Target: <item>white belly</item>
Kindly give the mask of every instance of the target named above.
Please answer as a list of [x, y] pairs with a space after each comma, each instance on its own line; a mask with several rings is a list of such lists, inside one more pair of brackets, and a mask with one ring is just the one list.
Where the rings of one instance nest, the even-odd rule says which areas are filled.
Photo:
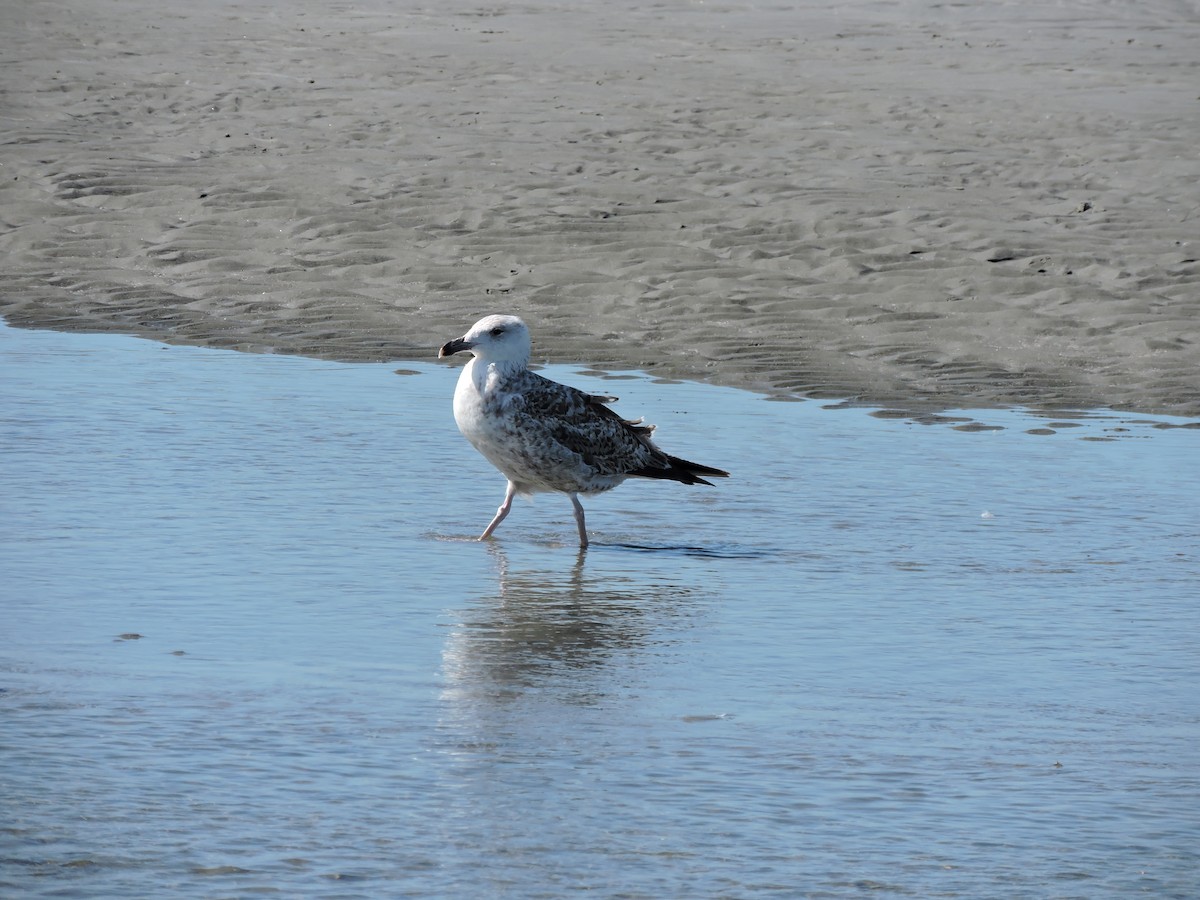
[[505, 408], [500, 401], [503, 393], [493, 393], [499, 376], [485, 364], [473, 358], [460, 374], [453, 402], [455, 420], [461, 432], [475, 448], [510, 480], [521, 494], [550, 491], [591, 493], [609, 489], [622, 481], [622, 477], [597, 477], [579, 456], [556, 442], [546, 440], [546, 435], [517, 408]]

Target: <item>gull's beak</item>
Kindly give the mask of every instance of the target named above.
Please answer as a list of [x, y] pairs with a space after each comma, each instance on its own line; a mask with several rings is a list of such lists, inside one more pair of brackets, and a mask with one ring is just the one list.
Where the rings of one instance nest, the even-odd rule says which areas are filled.
[[450, 356], [462, 351], [471, 349], [472, 343], [462, 338], [459, 338], [446, 343], [440, 349], [438, 353], [439, 358]]

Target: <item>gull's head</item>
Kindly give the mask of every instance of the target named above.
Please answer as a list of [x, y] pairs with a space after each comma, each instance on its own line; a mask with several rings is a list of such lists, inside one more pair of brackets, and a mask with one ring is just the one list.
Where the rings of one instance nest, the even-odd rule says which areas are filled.
[[527, 364], [531, 351], [531, 340], [528, 328], [520, 318], [509, 315], [492, 315], [480, 319], [460, 338], [448, 342], [440, 348], [438, 357], [446, 357], [465, 350], [469, 351], [476, 357], [487, 362]]

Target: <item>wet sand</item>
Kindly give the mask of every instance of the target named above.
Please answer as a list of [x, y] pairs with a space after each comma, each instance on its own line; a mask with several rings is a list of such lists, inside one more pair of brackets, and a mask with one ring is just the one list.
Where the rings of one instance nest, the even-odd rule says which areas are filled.
[[663, 2], [625, 7], [540, 0], [511, 7], [458, 1], [440, 4], [99, 3], [61, 0], [0, 10], [5, 89], [0, 114], [0, 249], [5, 257], [0, 313], [15, 325], [126, 332], [176, 342], [357, 360], [426, 358], [483, 312], [516, 311], [531, 322], [540, 359], [622, 366], [794, 395], [841, 396], [887, 405], [1093, 407], [1200, 415], [1200, 200], [1199, 13], [1171, 0], [1132, 4], [1087, 0], [1050, 7], [1027, 0], [974, 5], [860, 2], [836, 12], [821, 4]]

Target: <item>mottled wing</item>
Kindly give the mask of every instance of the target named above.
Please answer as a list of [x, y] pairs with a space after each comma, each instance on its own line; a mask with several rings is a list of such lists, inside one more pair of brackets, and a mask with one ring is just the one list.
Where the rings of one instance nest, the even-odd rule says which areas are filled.
[[531, 423], [536, 422], [545, 435], [581, 457], [598, 475], [626, 475], [651, 467], [658, 468], [668, 465], [666, 455], [651, 443], [649, 437], [655, 427], [625, 420], [603, 404], [617, 398], [591, 395], [583, 391], [551, 381], [532, 372], [526, 372], [519, 390], [524, 409]]

